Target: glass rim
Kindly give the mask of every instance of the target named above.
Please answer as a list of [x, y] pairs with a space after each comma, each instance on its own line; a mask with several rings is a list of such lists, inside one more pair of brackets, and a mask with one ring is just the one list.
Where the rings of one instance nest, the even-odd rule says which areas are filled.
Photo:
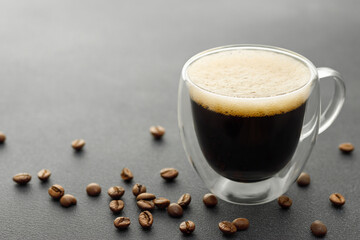
[[[209, 49], [201, 52], [191, 57], [183, 66], [181, 75], [183, 80], [187, 81], [197, 88], [208, 93], [219, 96], [224, 97], [239, 99], [255, 100], [268, 99], [280, 97], [285, 97], [283, 96], [294, 94], [302, 90], [312, 84], [313, 80], [318, 79], [317, 69], [311, 61], [305, 57], [297, 53], [290, 50], [278, 47], [266, 45], [256, 44], [236, 44], [232, 45], [227, 45]], [[213, 92], [198, 85], [191, 80], [188, 75], [188, 69], [190, 65], [199, 59], [208, 55], [220, 52], [232, 50], [238, 50], [236, 49], [257, 50], [264, 50], [278, 53], [286, 55], [294, 58], [301, 62], [307, 66], [310, 72], [310, 77], [308, 82], [302, 86], [298, 88], [291, 91], [273, 96], [261, 97], [241, 97], [231, 96]]]

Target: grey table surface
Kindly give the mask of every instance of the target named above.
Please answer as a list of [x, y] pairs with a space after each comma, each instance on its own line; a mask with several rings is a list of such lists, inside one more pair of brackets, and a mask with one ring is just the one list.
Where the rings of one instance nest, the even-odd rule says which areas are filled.
[[[6, 144], [0, 145], [0, 239], [213, 239], [314, 239], [308, 227], [316, 219], [322, 220], [328, 227], [327, 239], [360, 239], [360, 161], [359, 157], [360, 139], [360, 81], [360, 1], [289, 1], [285, 0], [265, 1], [93, 1], [12, 0], [0, 2], [0, 128], [8, 137]], [[177, 126], [177, 88], [182, 66], [189, 57], [205, 49], [236, 43], [254, 43], [278, 46], [296, 51], [312, 60], [315, 65], [333, 67], [343, 74], [347, 88], [347, 97], [342, 112], [332, 126], [320, 136], [305, 169], [312, 177], [311, 186], [300, 189], [295, 183], [287, 193], [295, 201], [288, 211], [281, 210], [275, 201], [260, 206], [240, 206], [221, 201], [215, 209], [207, 209], [202, 203], [202, 196], [208, 192], [204, 185], [188, 163], [183, 150]], [[155, 210], [152, 230], [143, 231], [136, 220], [139, 213], [131, 192], [132, 183], [144, 183], [149, 191], [176, 201], [183, 192], [192, 194], [192, 203], [180, 219], [171, 218], [163, 211]], [[113, 222], [116, 216], [108, 208], [109, 198], [106, 193], [107, 187], [120, 184], [127, 190], [124, 196], [125, 208], [121, 215], [131, 217], [132, 223], [127, 232], [114, 229]], [[50, 199], [47, 192], [48, 187], [56, 183], [61, 184], [67, 192], [76, 196], [79, 202], [76, 206], [66, 209]], [[244, 216], [250, 220], [250, 228], [231, 237], [223, 236], [217, 226], [218, 222]], [[166, 183], [158, 176], [162, 167], [175, 167], [181, 172], [174, 183]], [[162, 124], [167, 130], [163, 141], [153, 141], [148, 131], [149, 125]], [[196, 230], [192, 236], [183, 236], [178, 229], [179, 223], [187, 218], [196, 222]], [[34, 177], [26, 187], [19, 187], [11, 179], [17, 172], [30, 172]], [[328, 197], [333, 192], [341, 192], [348, 200], [342, 209], [331, 207]], [[97, 199], [86, 196], [85, 187], [89, 182], [98, 182], [104, 189]], [[353, 142], [357, 149], [350, 155], [342, 155], [337, 148], [338, 144], [345, 141]], [[76, 154], [70, 146], [71, 140], [83, 137], [87, 143], [83, 152]], [[119, 176], [123, 167], [131, 168], [135, 176], [131, 184], [124, 183]], [[35, 175], [42, 168], [53, 170], [50, 181], [42, 184]], [[322, 94], [325, 100], [331, 96], [331, 84], [323, 83]]]

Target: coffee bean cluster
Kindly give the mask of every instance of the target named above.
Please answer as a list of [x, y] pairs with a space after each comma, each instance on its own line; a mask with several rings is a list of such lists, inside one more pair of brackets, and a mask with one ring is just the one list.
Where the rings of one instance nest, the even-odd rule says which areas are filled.
[[[136, 197], [137, 205], [141, 211], [138, 217], [138, 221], [141, 227], [145, 229], [150, 228], [153, 224], [154, 219], [151, 211], [156, 208], [161, 209], [166, 209], [169, 216], [176, 218], [182, 217], [185, 210], [191, 201], [191, 195], [187, 193], [182, 194], [176, 203], [171, 203], [169, 199], [162, 197], [156, 197], [153, 193], [148, 193], [145, 185], [137, 183], [132, 187], [132, 194]], [[48, 193], [52, 199], [58, 200], [63, 207], [69, 207], [77, 204], [77, 200], [72, 194], [65, 194], [64, 188], [58, 184], [54, 184], [48, 189]], [[124, 201], [120, 199], [125, 194], [125, 189], [121, 186], [111, 186], [107, 192], [111, 199], [109, 206], [110, 210], [115, 214], [122, 212], [125, 205]], [[242, 231], [248, 229], [250, 224], [248, 219], [244, 218], [235, 218], [232, 222], [226, 221], [221, 221], [218, 225], [220, 231], [227, 235], [232, 235], [238, 231]], [[310, 229], [313, 234], [318, 237], [322, 237], [326, 235], [327, 231], [326, 225], [318, 219], [311, 224]], [[177, 178], [179, 172], [174, 168], [163, 168], [160, 172], [160, 176], [167, 181], [171, 181]], [[30, 173], [19, 173], [13, 176], [13, 181], [20, 185], [25, 185], [33, 179]], [[113, 222], [114, 226], [119, 229], [125, 229], [129, 227], [131, 223], [130, 218], [121, 216], [116, 218]], [[190, 220], [180, 222], [179, 230], [185, 234], [191, 234], [195, 229], [195, 223]], [[342, 207], [345, 203], [345, 197], [339, 193], [334, 193], [329, 196], [330, 202], [336, 207]], [[101, 192], [101, 186], [96, 183], [89, 183], [86, 188], [87, 194], [91, 197], [99, 196]], [[218, 202], [217, 198], [214, 194], [208, 193], [203, 196], [203, 202], [206, 207], [211, 208], [215, 207]], [[297, 180], [297, 184], [301, 187], [307, 187], [310, 183], [310, 175], [302, 171]], [[293, 202], [291, 198], [285, 195], [278, 197], [278, 203], [281, 208], [286, 209], [290, 208]], [[155, 139], [161, 139], [166, 130], [160, 126], [154, 126], [149, 129]], [[48, 180], [52, 174], [49, 169], [41, 169], [37, 174], [39, 180], [44, 182]], [[133, 174], [129, 168], [123, 168], [120, 175], [124, 181], [129, 182], [134, 178]], [[354, 146], [350, 143], [344, 143], [339, 145], [339, 149], [344, 153], [350, 154], [354, 149]], [[84, 139], [77, 139], [72, 142], [72, 147], [77, 151], [81, 151], [85, 145]], [[4, 143], [6, 139], [6, 135], [0, 131], [0, 144]]]
[[57, 184], [53, 185], [48, 189], [49, 196], [50, 195], [53, 199], [58, 200], [63, 207], [69, 207], [77, 204], [77, 200], [73, 195], [69, 194], [64, 194], [65, 192], [64, 188], [60, 185]]
[[234, 234], [238, 231], [242, 231], [248, 229], [248, 228], [250, 224], [248, 219], [244, 218], [236, 218], [231, 222], [227, 221], [223, 221], [218, 224], [218, 226], [221, 232], [222, 232], [226, 235], [230, 235]]
[[[58, 184], [54, 184], [48, 189], [48, 193], [53, 199], [58, 200], [63, 207], [69, 207], [73, 205], [76, 205], [77, 201], [75, 197], [73, 195], [69, 194], [64, 194], [65, 192], [64, 188], [60, 185]], [[13, 181], [20, 185], [24, 185], [31, 181], [32, 177], [29, 173], [19, 173], [13, 176]], [[48, 169], [42, 169], [37, 173], [39, 180], [43, 181], [43, 182], [48, 180], [49, 179], [51, 175], [51, 171]]]
[[[147, 187], [144, 185], [139, 183], [135, 183], [132, 188], [132, 192], [136, 200], [136, 204], [141, 211], [138, 217], [138, 221], [141, 227], [145, 229], [149, 228], [153, 225], [154, 219], [151, 212], [157, 208], [160, 209], [165, 209], [170, 217], [178, 218], [183, 216], [184, 211], [191, 201], [191, 195], [187, 193], [182, 194], [176, 203], [171, 203], [170, 200], [164, 197], [156, 197], [155, 194], [147, 192]], [[124, 208], [125, 204], [120, 198], [124, 195], [125, 189], [120, 186], [113, 186], [108, 189], [108, 194], [112, 200], [109, 205], [111, 211], [116, 214], [121, 212]], [[174, 168], [165, 168], [160, 171], [160, 176], [169, 181], [174, 180], [178, 175], [178, 171]], [[114, 221], [114, 226], [120, 229], [124, 229], [130, 226], [131, 222], [130, 218], [121, 216], [123, 217], [117, 217]], [[190, 220], [180, 224], [180, 231], [186, 234], [189, 234], [195, 230], [195, 224]], [[123, 168], [120, 175], [123, 180], [127, 182], [131, 181], [135, 177], [129, 168]]]

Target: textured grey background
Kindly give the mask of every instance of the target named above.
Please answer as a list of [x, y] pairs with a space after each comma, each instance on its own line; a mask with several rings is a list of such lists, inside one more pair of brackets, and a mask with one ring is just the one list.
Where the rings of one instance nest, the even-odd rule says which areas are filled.
[[[328, 227], [327, 239], [358, 239], [360, 232], [360, 164], [358, 148], [349, 156], [342, 155], [336, 147], [343, 141], [351, 141], [360, 149], [360, 93], [360, 28], [359, 1], [290, 1], [286, 0], [266, 1], [93, 1], [11, 0], [0, 2], [0, 131], [4, 131], [8, 137], [6, 144], [0, 146], [0, 239], [114, 239], [118, 238], [137, 239], [184, 239], [177, 227], [182, 220], [191, 219], [196, 223], [196, 231], [188, 239], [225, 239], [216, 226], [219, 221], [245, 216], [252, 224], [247, 231], [235, 234], [231, 239], [313, 239], [309, 227], [312, 221], [320, 218]], [[198, 52], [209, 48], [234, 43], [255, 43], [279, 46], [299, 52], [313, 61], [315, 65], [333, 67], [343, 74], [347, 87], [347, 100], [340, 115], [331, 128], [321, 135], [306, 168], [312, 178], [311, 186], [302, 189], [294, 184], [287, 194], [294, 199], [293, 207], [287, 211], [280, 210], [275, 201], [261, 206], [237, 206], [221, 201], [215, 210], [206, 209], [200, 200], [207, 191], [186, 160], [177, 128], [177, 88], [182, 66], [188, 58]], [[164, 211], [154, 211], [154, 223], [151, 230], [143, 231], [137, 221], [138, 211], [131, 192], [131, 184], [124, 184], [119, 175], [124, 166], [131, 168], [135, 176], [134, 181], [146, 184], [148, 191], [175, 201], [182, 193], [189, 192], [194, 199], [181, 219], [170, 218]], [[107, 188], [117, 184], [123, 185], [126, 189], [123, 215], [131, 217], [132, 223], [127, 231], [117, 231], [113, 225], [114, 216], [108, 208], [109, 198], [106, 193]], [[56, 182], [78, 198], [78, 206], [65, 209], [48, 197], [47, 188]], [[159, 169], [170, 166], [177, 167], [181, 173], [174, 183], [165, 183], [159, 176]], [[154, 142], [148, 132], [149, 125], [160, 124], [168, 129], [162, 142]], [[19, 187], [11, 181], [12, 176], [19, 172], [30, 172], [34, 179], [25, 187]], [[333, 208], [327, 198], [333, 192], [341, 192], [348, 202], [342, 209]], [[97, 182], [103, 186], [103, 192], [99, 198], [89, 198], [84, 191], [89, 182]], [[82, 154], [75, 154], [69, 144], [76, 138], [83, 138], [88, 142]], [[42, 185], [35, 175], [42, 168], [50, 168], [53, 173], [49, 182]], [[331, 85], [324, 83], [324, 99], [329, 98]]]

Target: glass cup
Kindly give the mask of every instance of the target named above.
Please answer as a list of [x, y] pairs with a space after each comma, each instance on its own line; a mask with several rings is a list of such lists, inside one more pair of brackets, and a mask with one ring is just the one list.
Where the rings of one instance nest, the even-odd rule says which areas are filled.
[[[327, 129], [333, 122], [343, 106], [345, 95], [345, 86], [341, 75], [335, 70], [328, 68], [317, 68], [306, 58], [294, 52], [276, 47], [259, 45], [232, 45], [212, 49], [199, 53], [188, 60], [183, 67], [179, 86], [178, 99], [178, 122], [182, 141], [188, 160], [210, 191], [225, 201], [245, 205], [266, 203], [277, 198], [288, 190], [292, 183], [294, 183], [304, 167], [309, 157], [318, 135]], [[279, 95], [268, 97], [232, 97], [213, 92], [197, 85], [189, 78], [188, 69], [194, 62], [206, 56], [232, 50], [254, 50], [267, 51], [287, 56], [304, 64], [311, 74], [308, 82], [299, 88]], [[335, 83], [334, 95], [325, 110], [321, 110], [319, 81], [323, 79], [333, 79]], [[249, 116], [240, 116], [213, 111], [224, 104], [229, 112], [243, 111], [248, 112]], [[286, 111], [286, 103], [283, 107], [280, 103], [300, 100], [304, 101], [294, 110]], [[276, 105], [284, 108], [283, 113], [265, 114], [270, 110], [263, 107]], [[264, 111], [265, 115], [259, 116], [253, 113]], [[196, 101], [202, 100], [200, 104]]]

